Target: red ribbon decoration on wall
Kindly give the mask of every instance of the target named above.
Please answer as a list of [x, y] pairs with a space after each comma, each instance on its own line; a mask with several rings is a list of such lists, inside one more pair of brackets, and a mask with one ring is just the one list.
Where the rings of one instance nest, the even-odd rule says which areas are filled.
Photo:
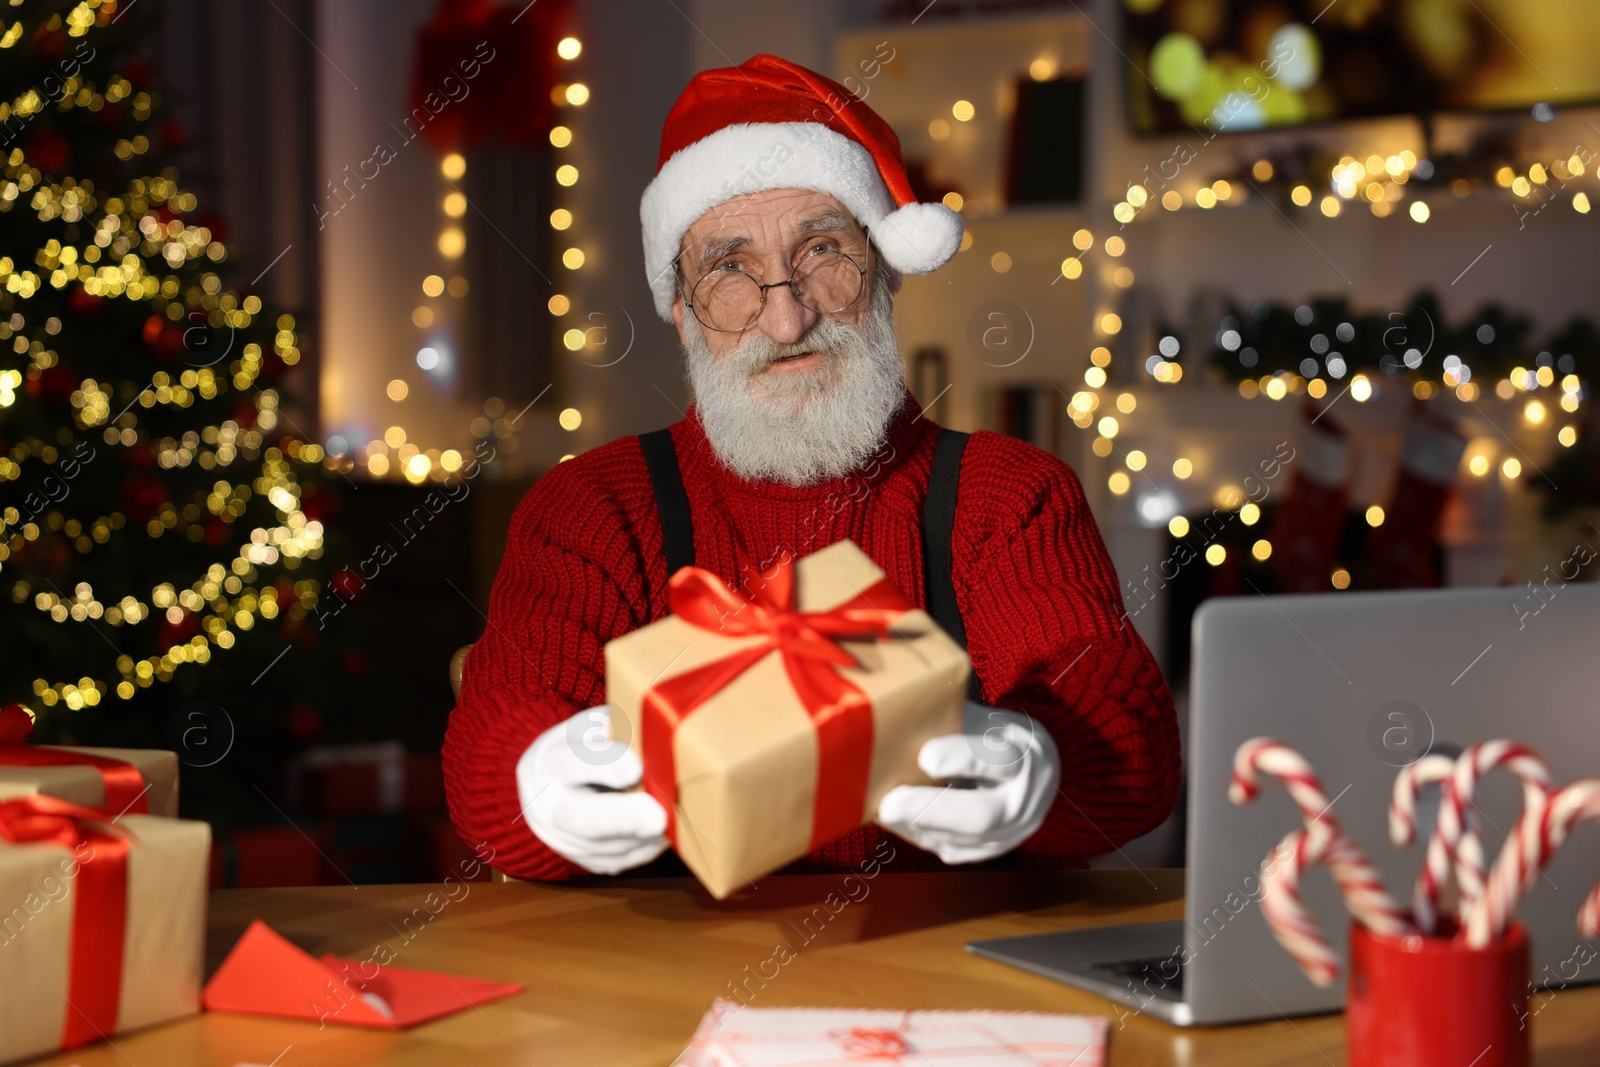
[[[676, 730], [693, 711], [773, 650], [779, 652], [791, 684], [817, 730], [818, 764], [810, 846], [812, 850], [859, 826], [864, 812], [873, 745], [873, 720], [870, 699], [854, 684], [836, 671], [835, 665], [861, 666], [836, 640], [848, 635], [882, 641], [900, 615], [915, 608], [885, 577], [829, 611], [807, 612], [796, 611], [795, 562], [784, 554], [771, 577], [763, 575], [755, 590], [730, 590], [714, 572], [691, 566], [680, 568], [669, 580], [670, 611], [694, 626], [731, 637], [762, 636], [765, 640], [652, 686], [643, 697], [641, 738], [646, 790], [662, 804], [668, 815], [667, 836], [676, 844], [676, 776], [673, 740]], [[752, 571], [740, 552], [741, 574]]]
[[[47, 844], [67, 848], [78, 861], [66, 995], [67, 1003], [60, 1048], [72, 1048], [100, 1040], [115, 1032], [119, 1006], [126, 927], [129, 841], [125, 833], [104, 823], [105, 813], [37, 794], [0, 803], [0, 840], [13, 844]], [[93, 849], [87, 857], [77, 854], [85, 844]]]
[[145, 783], [138, 768], [129, 762], [75, 750], [36, 747], [27, 743], [33, 726], [33, 718], [20, 705], [12, 704], [0, 709], [0, 765], [37, 767], [58, 766], [89, 766], [97, 770], [103, 780], [105, 791], [104, 811], [114, 816], [125, 813], [148, 814], [149, 810]]

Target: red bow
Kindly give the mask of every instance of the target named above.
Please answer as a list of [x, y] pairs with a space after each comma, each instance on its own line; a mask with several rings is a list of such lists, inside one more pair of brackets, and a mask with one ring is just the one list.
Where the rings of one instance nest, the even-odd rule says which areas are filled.
[[[126, 930], [128, 835], [104, 822], [103, 812], [37, 794], [0, 803], [0, 840], [15, 844], [50, 844], [71, 850], [78, 863], [67, 976], [66, 1008], [60, 1047], [71, 1048], [102, 1039], [116, 1030]], [[87, 857], [77, 855], [85, 845], [92, 846]]]
[[840, 1044], [850, 1060], [870, 1060], [874, 1059], [898, 1061], [912, 1050], [901, 1034], [893, 1029], [855, 1028], [845, 1031], [836, 1031], [829, 1035]]
[[104, 782], [105, 794], [104, 810], [113, 815], [129, 812], [146, 815], [149, 810], [145, 783], [139, 769], [133, 763], [80, 751], [38, 747], [27, 743], [33, 727], [33, 718], [22, 705], [12, 704], [0, 709], [0, 765], [37, 767], [54, 766], [89, 766], [96, 769]]
[[[661, 802], [668, 815], [668, 837], [676, 843], [676, 777], [672, 738], [679, 725], [699, 706], [773, 650], [781, 653], [787, 676], [816, 729], [818, 744], [817, 780], [810, 846], [811, 850], [859, 826], [864, 815], [873, 741], [873, 722], [870, 699], [834, 667], [861, 665], [836, 640], [846, 635], [882, 641], [901, 614], [916, 607], [884, 578], [828, 611], [802, 612], [795, 609], [794, 561], [784, 553], [771, 576], [758, 575], [754, 590], [730, 590], [714, 572], [686, 565], [669, 578], [670, 611], [692, 625], [731, 637], [761, 636], [765, 640], [652, 686], [643, 697], [641, 736], [646, 789]], [[740, 573], [753, 571], [740, 551]]]

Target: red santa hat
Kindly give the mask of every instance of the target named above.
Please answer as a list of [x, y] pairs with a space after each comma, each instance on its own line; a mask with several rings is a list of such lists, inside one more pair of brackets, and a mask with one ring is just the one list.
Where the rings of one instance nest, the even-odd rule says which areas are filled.
[[907, 178], [899, 141], [889, 124], [837, 82], [775, 56], [759, 54], [737, 67], [705, 70], [694, 77], [670, 111], [663, 128], [657, 173], [644, 192], [640, 208], [647, 274], [658, 313], [669, 322], [676, 288], [673, 267], [683, 234], [706, 210], [735, 197], [767, 189], [800, 188], [831, 194], [867, 228], [884, 261], [902, 274], [927, 274], [944, 264], [958, 250], [962, 235], [962, 218], [943, 204], [918, 203]]

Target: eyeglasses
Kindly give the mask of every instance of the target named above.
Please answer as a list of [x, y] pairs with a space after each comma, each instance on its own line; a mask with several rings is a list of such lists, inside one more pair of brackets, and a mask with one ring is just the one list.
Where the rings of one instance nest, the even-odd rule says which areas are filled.
[[867, 270], [848, 254], [819, 245], [801, 259], [788, 279], [762, 284], [755, 277], [731, 264], [715, 268], [696, 282], [685, 304], [703, 327], [719, 332], [741, 332], [753, 326], [763, 312], [767, 289], [788, 286], [796, 302], [815, 313], [832, 314], [850, 307], [861, 295]]

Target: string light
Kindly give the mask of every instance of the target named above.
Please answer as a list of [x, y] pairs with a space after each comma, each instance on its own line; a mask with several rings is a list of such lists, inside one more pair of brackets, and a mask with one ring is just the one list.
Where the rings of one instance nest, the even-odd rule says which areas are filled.
[[[416, 486], [428, 481], [441, 481], [464, 467], [462, 453], [456, 449], [426, 448], [410, 439], [404, 426], [390, 425], [381, 438], [367, 442], [362, 454], [348, 458], [352, 466], [359, 462], [372, 478], [402, 478]], [[522, 466], [512, 454], [517, 450], [517, 427], [505, 418], [505, 403], [493, 396], [484, 403], [482, 414], [471, 420], [469, 431], [476, 440], [493, 439], [496, 454], [506, 456], [506, 472], [514, 476]], [[459, 300], [470, 289], [466, 278], [457, 274], [446, 283], [441, 273], [430, 273], [421, 281], [422, 292], [434, 301], [446, 294]], [[457, 260], [465, 253], [466, 237], [460, 226], [447, 221], [439, 233], [436, 250], [447, 260]], [[589, 101], [592, 92], [582, 81], [554, 85], [550, 98], [557, 107], [579, 108]], [[415, 362], [422, 371], [441, 373], [451, 365], [443, 360], [436, 340], [419, 345]], [[468, 162], [460, 152], [448, 153], [440, 162], [440, 175], [453, 185], [464, 177]], [[449, 310], [423, 304], [413, 310], [412, 321], [418, 329], [431, 330]], [[453, 188], [442, 196], [441, 207], [447, 220], [463, 217], [469, 205], [465, 196]], [[552, 175], [561, 189], [573, 189], [581, 179], [579, 168], [567, 160], [558, 160]], [[555, 207], [547, 218], [552, 231], [570, 232], [578, 220], [570, 205]], [[569, 121], [552, 126], [547, 138], [554, 149], [571, 148], [575, 135]], [[583, 44], [577, 37], [562, 38], [555, 47], [558, 58], [569, 62], [582, 56]], [[582, 352], [589, 343], [582, 329], [567, 329], [559, 337], [566, 351]], [[572, 301], [567, 294], [555, 293], [547, 298], [546, 309], [557, 320], [571, 311]], [[569, 270], [579, 270], [587, 258], [582, 248], [572, 244], [561, 253], [562, 264]], [[387, 383], [386, 395], [398, 404], [412, 394], [412, 385], [399, 377]], [[574, 408], [562, 414], [562, 426], [574, 430], [582, 418]]]

